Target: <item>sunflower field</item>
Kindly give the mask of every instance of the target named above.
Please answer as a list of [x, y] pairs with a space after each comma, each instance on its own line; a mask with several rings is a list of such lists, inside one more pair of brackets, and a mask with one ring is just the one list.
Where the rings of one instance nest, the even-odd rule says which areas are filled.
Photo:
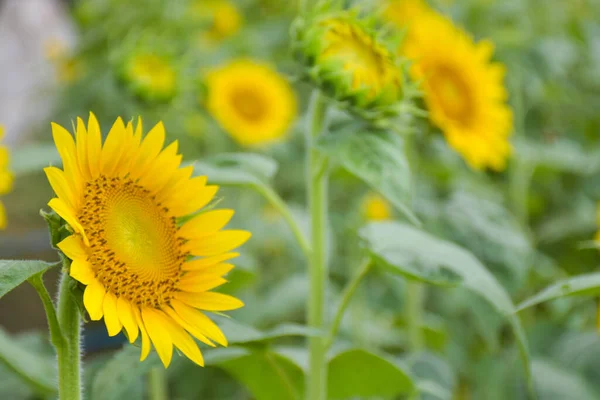
[[[5, 0], [0, 1], [0, 246], [0, 399], [130, 400], [595, 400], [600, 399], [600, 120], [600, 1], [590, 0]], [[57, 15], [69, 35], [53, 33]]]

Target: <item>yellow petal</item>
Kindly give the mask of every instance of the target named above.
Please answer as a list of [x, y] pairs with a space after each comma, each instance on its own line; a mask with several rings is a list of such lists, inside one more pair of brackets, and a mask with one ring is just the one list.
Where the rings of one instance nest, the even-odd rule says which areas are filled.
[[157, 195], [157, 202], [161, 203], [170, 196], [174, 192], [175, 188], [181, 185], [189, 180], [193, 172], [193, 166], [190, 165], [185, 167], [177, 169], [173, 174], [171, 178]]
[[200, 209], [209, 203], [214, 197], [218, 190], [218, 186], [206, 185], [206, 177], [194, 177], [186, 182], [185, 184], [173, 189], [173, 193], [165, 202], [166, 205], [175, 216], [185, 216]]
[[122, 330], [123, 326], [118, 316], [117, 305], [117, 299], [115, 295], [110, 292], [106, 292], [103, 304], [104, 320], [107, 328], [108, 334], [111, 337], [116, 335]]
[[175, 141], [162, 151], [140, 178], [139, 184], [149, 190], [153, 194], [159, 192], [169, 181], [181, 163], [182, 156], [177, 154], [178, 142]]
[[84, 305], [90, 316], [91, 320], [97, 321], [101, 319], [103, 315], [103, 301], [106, 293], [103, 285], [97, 279], [93, 279], [91, 283], [85, 288], [83, 299]]
[[127, 146], [126, 140], [128, 137], [125, 126], [121, 118], [119, 117], [109, 132], [101, 152], [101, 169], [102, 173], [108, 176], [111, 176], [117, 167], [122, 156]]
[[168, 331], [163, 326], [163, 322], [158, 311], [152, 308], [144, 307], [141, 311], [143, 321], [149, 336], [165, 368], [168, 367], [172, 359], [173, 343]]
[[62, 199], [54, 198], [49, 201], [48, 205], [60, 216], [64, 219], [75, 232], [81, 234], [86, 245], [89, 245], [89, 241], [85, 235], [84, 229], [78, 221], [72, 208], [66, 204]]
[[169, 334], [173, 343], [178, 349], [182, 351], [184, 355], [197, 364], [204, 367], [204, 361], [200, 350], [195, 342], [184, 329], [161, 311], [157, 311], [156, 315], [161, 321], [161, 326], [168, 330]]
[[[91, 177], [96, 178], [100, 172], [100, 160], [102, 145], [102, 138], [100, 128], [97, 120], [94, 114], [90, 112], [88, 123], [87, 149], [88, 161]], [[116, 126], [120, 120], [121, 125], [122, 121], [119, 117], [115, 123]]]
[[140, 311], [137, 306], [131, 304], [131, 308], [133, 312], [135, 319], [140, 331], [142, 344], [141, 349], [140, 361], [144, 361], [148, 355], [150, 351], [151, 347], [150, 339], [148, 335], [141, 316]]
[[182, 267], [182, 271], [192, 271], [199, 272], [211, 268], [217, 264], [221, 263], [223, 261], [231, 259], [239, 256], [239, 253], [231, 252], [227, 253], [216, 255], [218, 256], [207, 257], [199, 259], [195, 259], [184, 263]]
[[122, 297], [118, 297], [117, 300], [117, 311], [119, 318], [125, 329], [130, 342], [131, 343], [135, 342], [138, 336], [139, 330], [138, 326], [135, 320], [135, 316], [132, 310], [132, 307], [129, 302]]
[[131, 171], [131, 176], [134, 180], [140, 177], [146, 172], [147, 168], [154, 160], [158, 155], [162, 148], [165, 138], [165, 132], [163, 123], [161, 121], [150, 130], [142, 142], [139, 149], [138, 157], [135, 163], [132, 164]]
[[6, 212], [4, 204], [1, 201], [0, 203], [0, 229], [2, 229], [6, 228], [7, 224]]
[[203, 335], [223, 346], [227, 346], [228, 344], [226, 337], [221, 330], [213, 321], [200, 311], [197, 310], [177, 300], [173, 300], [171, 305], [176, 314], [188, 324]]
[[87, 131], [83, 122], [80, 117], [77, 120], [76, 136], [76, 140], [77, 156], [80, 171], [82, 175], [83, 181], [88, 181], [91, 177], [88, 156], [88, 136]]
[[223, 279], [221, 276], [204, 274], [198, 275], [189, 275], [189, 274], [182, 277], [178, 285], [178, 289], [182, 291], [195, 293], [198, 292], [204, 292], [215, 288], [227, 282], [227, 280]]
[[211, 311], [224, 311], [237, 309], [244, 306], [244, 303], [238, 299], [228, 295], [212, 292], [193, 293], [183, 292], [175, 292], [175, 298], [191, 306], [202, 310]]
[[73, 260], [71, 264], [69, 273], [71, 277], [84, 284], [88, 285], [95, 279], [95, 275], [92, 268], [91, 264], [87, 261], [79, 258]]
[[59, 249], [71, 260], [80, 260], [84, 261], [88, 259], [88, 255], [87, 248], [84, 244], [81, 239], [78, 235], [71, 235], [59, 242], [58, 245]]
[[187, 321], [183, 320], [172, 308], [166, 307], [163, 311], [177, 323], [192, 335], [202, 342], [212, 347], [216, 347], [217, 346], [202, 333], [204, 330], [200, 330], [191, 324]]
[[184, 224], [179, 230], [179, 235], [187, 239], [192, 239], [196, 237], [205, 236], [209, 234], [217, 232], [221, 229], [230, 221], [234, 214], [234, 210], [225, 209], [220, 210], [208, 211], [200, 214]]
[[195, 240], [191, 240], [185, 244], [185, 249], [195, 256], [211, 256], [227, 252], [238, 247], [247, 241], [251, 237], [251, 233], [247, 231], [237, 230], [225, 230], [206, 237]]
[[43, 169], [49, 181], [49, 182], [57, 196], [73, 209], [78, 209], [79, 200], [76, 196], [73, 188], [70, 183], [66, 178], [63, 171], [55, 167], [47, 167]]
[[55, 123], [51, 123], [53, 138], [57, 149], [63, 162], [64, 171], [67, 176], [67, 178], [73, 182], [73, 186], [76, 187], [76, 195], [80, 193], [82, 183], [79, 170], [79, 166], [77, 160], [77, 152], [73, 136], [65, 129], [61, 126]]

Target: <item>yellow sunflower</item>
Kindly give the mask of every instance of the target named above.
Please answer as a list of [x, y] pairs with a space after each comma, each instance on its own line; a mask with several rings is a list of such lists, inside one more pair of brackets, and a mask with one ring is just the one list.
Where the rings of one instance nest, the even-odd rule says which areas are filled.
[[361, 207], [364, 218], [370, 221], [379, 221], [388, 220], [392, 218], [392, 208], [389, 202], [385, 198], [380, 195], [376, 193], [368, 193], [363, 199]]
[[297, 108], [295, 94], [288, 81], [269, 66], [248, 60], [236, 60], [224, 66], [214, 69], [207, 74], [206, 83], [208, 88], [207, 107], [209, 111], [222, 127], [226, 131], [241, 145], [250, 146], [261, 145], [282, 138], [289, 129], [296, 116]]
[[317, 58], [317, 64], [330, 62], [340, 65], [347, 75], [350, 82], [350, 90], [354, 91], [365, 90], [367, 100], [372, 100], [379, 96], [384, 90], [390, 90], [396, 95], [400, 94], [401, 86], [400, 73], [393, 61], [393, 55], [372, 36], [367, 33], [361, 26], [345, 18], [331, 18], [320, 22], [321, 27], [325, 29], [323, 38], [324, 46]]
[[207, 20], [208, 29], [200, 34], [200, 40], [202, 44], [211, 45], [222, 41], [236, 34], [240, 29], [242, 25], [242, 16], [237, 8], [232, 2], [225, 0], [202, 0], [195, 2], [192, 6], [192, 13], [198, 16], [203, 20]]
[[166, 57], [150, 53], [139, 53], [134, 55], [126, 61], [124, 73], [125, 79], [139, 96], [149, 99], [156, 100], [167, 100], [174, 96], [176, 89], [176, 72], [173, 66]]
[[384, 19], [392, 23], [399, 28], [408, 28], [414, 21], [433, 11], [424, 0], [388, 0], [385, 4], [383, 15]]
[[[9, 154], [8, 149], [4, 146], [0, 146], [0, 195], [3, 195], [7, 193], [12, 189], [13, 181], [13, 175], [8, 171], [9, 163]], [[0, 202], [0, 229], [5, 229], [7, 224], [6, 213], [3, 202]], [[2, 139], [4, 135], [4, 128], [0, 124], [0, 139]]]
[[432, 122], [442, 130], [450, 146], [460, 153], [469, 165], [475, 169], [483, 169], [488, 167], [495, 170], [504, 170], [507, 159], [511, 152], [509, 137], [512, 132], [512, 113], [506, 102], [507, 92], [503, 84], [505, 68], [502, 64], [490, 61], [493, 51], [492, 43], [484, 40], [477, 43], [465, 32], [452, 24], [450, 20], [431, 12], [413, 24], [400, 52], [415, 62], [410, 72], [415, 80], [421, 82], [425, 100]]
[[[209, 345], [228, 345], [222, 331], [203, 313], [236, 309], [244, 305], [239, 299], [210, 291], [227, 281], [222, 277], [234, 267], [226, 261], [238, 255], [230, 252], [250, 238], [250, 233], [238, 230], [221, 230], [232, 217], [234, 211], [223, 209], [196, 213], [212, 200], [218, 188], [207, 184], [206, 176], [192, 177], [193, 166], [180, 168], [181, 156], [177, 154], [177, 141], [164, 148], [165, 134], [163, 123], [157, 123], [142, 140], [142, 123], [140, 118], [136, 127], [117, 119], [102, 144], [100, 127], [94, 115], [90, 114], [88, 126], [78, 117], [75, 138], [61, 126], [52, 124], [53, 137], [63, 162], [63, 170], [53, 167], [46, 168], [45, 172], [57, 196], [47, 204], [67, 222], [73, 234], [58, 244], [61, 251], [72, 260], [69, 275], [85, 286], [83, 303], [92, 320], [104, 319], [109, 335], [114, 336], [124, 329], [132, 343], [141, 335], [141, 360], [147, 358], [152, 343], [166, 368], [170, 363], [174, 346], [194, 362], [203, 366], [202, 354], [192, 336]], [[187, 222], [180, 224], [180, 218], [191, 215]]]

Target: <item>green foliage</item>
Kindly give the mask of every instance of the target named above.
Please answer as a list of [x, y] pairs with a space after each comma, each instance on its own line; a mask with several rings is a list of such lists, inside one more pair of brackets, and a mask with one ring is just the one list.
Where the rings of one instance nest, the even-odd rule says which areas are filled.
[[31, 277], [37, 274], [57, 265], [56, 263], [49, 263], [42, 261], [18, 260], [0, 260], [0, 298], [24, 282]]
[[580, 275], [559, 281], [555, 283], [528, 299], [521, 303], [518, 307], [519, 311], [547, 301], [567, 296], [596, 295], [600, 294], [600, 273], [592, 273], [588, 274]]

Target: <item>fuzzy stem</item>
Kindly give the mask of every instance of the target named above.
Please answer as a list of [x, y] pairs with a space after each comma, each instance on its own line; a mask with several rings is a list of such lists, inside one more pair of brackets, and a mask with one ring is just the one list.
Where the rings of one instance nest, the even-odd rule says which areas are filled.
[[360, 267], [353, 279], [349, 282], [345, 288], [333, 322], [330, 331], [326, 347], [329, 348], [335, 339], [342, 319], [346, 309], [356, 290], [364, 277], [366, 276], [370, 269], [371, 265], [371, 260], [367, 259]]
[[65, 341], [61, 331], [60, 325], [57, 317], [56, 310], [49, 293], [43, 282], [42, 274], [38, 274], [29, 278], [29, 282], [36, 290], [42, 302], [47, 318], [50, 334], [51, 342], [55, 348], [60, 346], [64, 346]]
[[409, 335], [409, 342], [412, 351], [421, 351], [424, 347], [424, 339], [422, 335], [422, 312], [424, 292], [424, 287], [422, 283], [409, 280], [406, 287], [406, 313]]
[[168, 385], [165, 370], [161, 367], [153, 367], [150, 371], [148, 376], [149, 382], [149, 394], [151, 400], [168, 400]]
[[71, 277], [63, 270], [59, 288], [58, 311], [58, 319], [63, 336], [64, 343], [56, 347], [58, 358], [59, 388], [59, 398], [62, 400], [79, 400], [82, 398], [81, 375], [80, 323], [79, 310], [70, 291], [70, 285]]
[[[310, 292], [308, 301], [307, 314], [308, 325], [322, 332], [324, 319], [324, 305], [327, 281], [326, 248], [326, 238], [325, 231], [327, 220], [327, 159], [314, 147], [314, 141], [322, 133], [326, 112], [326, 102], [319, 92], [315, 91], [312, 96], [309, 114], [309, 124], [307, 132], [307, 188], [308, 200], [311, 218], [311, 233], [312, 249], [309, 272], [310, 276]], [[309, 338], [309, 369], [306, 396], [307, 400], [325, 400], [327, 391], [326, 339], [323, 335]]]

